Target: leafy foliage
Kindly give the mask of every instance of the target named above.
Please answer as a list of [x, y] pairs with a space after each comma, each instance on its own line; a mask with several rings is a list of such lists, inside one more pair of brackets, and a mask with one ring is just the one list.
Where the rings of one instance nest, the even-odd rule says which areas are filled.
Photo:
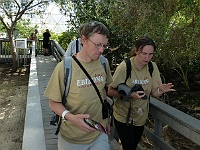
[[166, 82], [172, 82], [176, 85], [181, 84], [185, 91], [190, 90], [191, 83], [189, 82], [196, 83], [192, 78], [195, 74], [195, 80], [200, 82], [200, 77], [199, 73], [200, 67], [200, 62], [198, 61], [200, 57], [200, 42], [200, 1], [194, 0], [166, 0], [162, 1], [148, 0], [97, 0], [99, 1], [91, 0], [55, 0], [59, 3], [62, 12], [69, 16], [69, 22], [70, 30], [64, 34], [60, 41], [67, 41], [63, 44], [69, 43], [70, 39], [72, 40], [75, 35], [71, 36], [71, 32], [77, 33], [77, 29], [82, 23], [93, 20], [101, 21], [110, 28], [111, 36], [109, 39], [110, 49], [105, 51], [105, 54], [109, 59], [111, 67], [114, 70], [117, 64], [128, 55], [132, 48], [135, 40], [141, 36], [150, 36], [156, 42], [157, 48], [155, 53], [154, 60], [158, 65], [159, 69], [166, 79]]
[[65, 51], [66, 50], [70, 42], [76, 38], [80, 37], [77, 35], [78, 34], [71, 30], [68, 31], [64, 32], [59, 36], [58, 37], [58, 42], [62, 47]]

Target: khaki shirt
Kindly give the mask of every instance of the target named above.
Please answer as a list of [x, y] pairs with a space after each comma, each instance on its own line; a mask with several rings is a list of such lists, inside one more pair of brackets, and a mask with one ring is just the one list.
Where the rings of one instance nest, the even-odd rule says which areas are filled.
[[[130, 102], [125, 102], [120, 99], [115, 99], [114, 108], [114, 115], [115, 119], [121, 122], [126, 123], [127, 113], [128, 115], [128, 110], [131, 104], [131, 112], [130, 120], [132, 120], [134, 125], [139, 126], [140, 126], [144, 125], [148, 116], [149, 110], [149, 100], [141, 100], [130, 98], [131, 103], [130, 105]], [[157, 87], [157, 81], [160, 80], [161, 82], [160, 74], [157, 66], [154, 61], [152, 64], [154, 69], [151, 77], [149, 72], [148, 69], [148, 65], [141, 69], [143, 70], [138, 70], [135, 66], [133, 62], [133, 57], [130, 59], [132, 68], [131, 73], [131, 78], [129, 77], [126, 83], [128, 87], [132, 88], [135, 84], [141, 84], [147, 96], [149, 96], [152, 90], [152, 89]], [[120, 83], [124, 83], [126, 78], [126, 64], [123, 60], [117, 68], [113, 76], [113, 83], [112, 81], [111, 85], [113, 88], [117, 88]], [[142, 109], [142, 114], [138, 113], [138, 109]]]
[[[105, 127], [106, 123], [106, 119], [102, 120], [102, 105], [98, 96], [93, 86], [90, 81], [75, 61], [72, 58], [72, 75], [71, 82], [68, 95], [67, 94], [66, 108], [73, 114], [81, 113], [84, 114], [89, 114], [91, 119], [101, 123]], [[60, 133], [64, 139], [71, 143], [78, 143], [80, 144], [89, 143], [96, 139], [100, 133], [99, 131], [93, 132], [86, 132], [78, 128], [68, 121], [62, 122]], [[83, 65], [94, 81], [98, 88], [103, 99], [103, 92], [105, 85], [109, 85], [112, 81], [111, 71], [107, 60], [107, 74], [101, 64], [100, 60], [97, 60], [90, 63], [82, 62], [80, 63]], [[50, 79], [44, 95], [49, 98], [55, 101], [60, 102], [62, 101], [62, 96], [64, 92], [64, 61], [61, 61], [56, 67]]]

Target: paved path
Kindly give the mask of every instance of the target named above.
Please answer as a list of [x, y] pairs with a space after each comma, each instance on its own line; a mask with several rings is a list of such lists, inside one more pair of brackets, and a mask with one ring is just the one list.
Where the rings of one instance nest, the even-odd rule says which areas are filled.
[[[53, 56], [47, 56], [39, 55], [36, 57], [37, 63], [37, 73], [38, 77], [39, 89], [41, 103], [43, 120], [44, 132], [45, 136], [46, 148], [48, 150], [57, 150], [57, 136], [53, 133], [55, 133], [56, 127], [50, 125], [50, 119], [53, 113], [52, 112], [49, 107], [48, 102], [49, 101], [48, 98], [44, 97], [43, 94], [44, 92], [50, 77], [57, 63]], [[119, 147], [118, 143], [114, 140], [112, 136], [110, 138], [111, 146], [111, 150], [119, 150]]]

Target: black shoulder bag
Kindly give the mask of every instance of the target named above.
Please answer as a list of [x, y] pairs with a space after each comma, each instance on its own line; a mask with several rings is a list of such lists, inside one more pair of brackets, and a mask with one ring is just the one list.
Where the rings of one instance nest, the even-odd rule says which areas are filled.
[[74, 55], [72, 57], [80, 67], [88, 78], [93, 85], [93, 86], [95, 89], [97, 93], [97, 95], [98, 95], [102, 105], [102, 113], [103, 119], [108, 118], [110, 116], [111, 108], [110, 104], [106, 101], [108, 100], [103, 100], [98, 89], [96, 85], [89, 74], [88, 73], [82, 65]]

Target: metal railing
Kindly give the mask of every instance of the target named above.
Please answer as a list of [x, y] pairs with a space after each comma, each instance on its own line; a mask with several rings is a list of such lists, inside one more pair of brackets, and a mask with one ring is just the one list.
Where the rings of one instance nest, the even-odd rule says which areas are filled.
[[[10, 42], [9, 40], [4, 38], [5, 39], [0, 39], [0, 62], [9, 63], [7, 62], [11, 63], [12, 61], [12, 55], [10, 49]], [[59, 62], [62, 60], [62, 59], [64, 55], [65, 51], [60, 45], [57, 41], [51, 40], [50, 41], [50, 48], [49, 52], [54, 56], [58, 63]], [[17, 52], [19, 57], [19, 61], [22, 62], [23, 62], [23, 59], [30, 58], [31, 58], [32, 48], [32, 40], [27, 40], [27, 47], [28, 45], [29, 52], [26, 51], [28, 50], [21, 49], [17, 49]], [[36, 56], [39, 54], [43, 54], [43, 40], [41, 39], [40, 38], [37, 44], [35, 52]]]
[[154, 148], [152, 149], [157, 150], [173, 150], [176, 148], [174, 148], [170, 145], [170, 141], [164, 141], [162, 133], [163, 126], [166, 125], [176, 131], [182, 135], [195, 143], [200, 146], [200, 120], [197, 119], [181, 111], [154, 98], [151, 98], [150, 103], [150, 114], [153, 116], [154, 120], [154, 131], [153, 131], [146, 127], [144, 133], [148, 137], [150, 138], [153, 143]]
[[52, 51], [51, 52], [53, 56], [54, 56], [58, 63], [59, 62], [62, 60], [65, 53], [65, 51], [57, 41], [52, 41], [51, 44], [52, 42], [51, 47]]
[[[13, 62], [12, 61], [12, 54], [10, 48], [10, 43], [9, 39], [5, 38], [1, 38], [0, 41], [0, 62], [9, 63]], [[25, 62], [24, 59], [26, 59], [26, 61], [31, 58], [32, 45], [32, 41], [31, 40], [27, 40], [27, 47], [28, 45], [27, 49], [22, 49], [18, 48], [17, 51], [19, 59], [20, 64], [21, 63], [24, 63]]]

